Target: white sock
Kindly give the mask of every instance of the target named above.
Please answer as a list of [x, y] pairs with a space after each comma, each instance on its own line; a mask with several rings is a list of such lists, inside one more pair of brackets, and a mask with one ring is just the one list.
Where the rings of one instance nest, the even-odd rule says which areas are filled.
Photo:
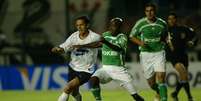
[[136, 94], [137, 92], [135, 88], [132, 84], [131, 82], [126, 82], [128, 83], [124, 83], [122, 86], [126, 89], [127, 89], [127, 91], [131, 94]]
[[58, 101], [66, 101], [68, 99], [69, 95], [70, 94], [67, 94], [64, 92], [59, 96]]

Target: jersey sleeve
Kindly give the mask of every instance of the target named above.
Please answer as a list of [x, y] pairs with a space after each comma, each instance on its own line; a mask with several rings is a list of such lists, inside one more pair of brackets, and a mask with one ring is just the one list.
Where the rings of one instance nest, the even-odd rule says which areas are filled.
[[186, 34], [187, 32], [187, 41], [191, 41], [195, 43], [193, 44], [197, 44], [198, 40], [197, 35], [193, 28], [187, 28], [189, 27], [186, 28], [187, 30]]
[[73, 36], [75, 36], [73, 34], [67, 38], [65, 42], [59, 45], [59, 47], [63, 48], [65, 52], [73, 50], [72, 49], [73, 38], [74, 40]]
[[127, 43], [128, 39], [127, 41], [127, 36], [123, 34], [118, 37], [120, 38], [118, 38], [116, 43], [117, 43], [119, 47], [123, 48], [127, 47]]
[[123, 49], [124, 50], [126, 50], [127, 46], [127, 40], [128, 42], [127, 36], [122, 33], [119, 35], [117, 35], [119, 36], [115, 39], [106, 38], [107, 41], [108, 39], [108, 42], [112, 43], [111, 44]]
[[136, 23], [132, 29], [129, 36], [130, 38], [133, 37], [137, 37], [140, 33], [140, 21], [136, 22]]
[[166, 40], [168, 37], [168, 26], [166, 22], [164, 22], [164, 29], [162, 33], [161, 40], [164, 42], [166, 42]]

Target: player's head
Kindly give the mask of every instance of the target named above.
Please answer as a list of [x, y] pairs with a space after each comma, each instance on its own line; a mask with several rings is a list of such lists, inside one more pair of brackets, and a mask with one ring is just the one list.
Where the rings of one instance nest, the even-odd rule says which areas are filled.
[[75, 19], [75, 25], [78, 31], [85, 33], [84, 32], [88, 31], [90, 21], [88, 17], [86, 16], [81, 16]]
[[109, 29], [113, 34], [115, 34], [119, 31], [120, 31], [121, 26], [123, 22], [124, 21], [120, 18], [116, 17], [117, 18], [114, 18], [110, 20]]
[[144, 9], [145, 15], [148, 19], [148, 20], [152, 20], [155, 19], [156, 13], [156, 5], [152, 3], [147, 3], [149, 4], [146, 4]]
[[167, 18], [168, 26], [170, 26], [171, 27], [176, 25], [177, 23], [177, 17], [176, 13], [172, 12], [170, 13], [169, 13]]

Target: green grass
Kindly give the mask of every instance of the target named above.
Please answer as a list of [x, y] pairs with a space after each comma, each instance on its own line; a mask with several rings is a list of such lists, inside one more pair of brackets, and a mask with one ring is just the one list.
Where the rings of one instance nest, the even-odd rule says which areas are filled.
[[[0, 91], [0, 101], [57, 101], [58, 96], [60, 95], [61, 91]], [[103, 90], [102, 93], [104, 101], [133, 101], [131, 97], [129, 95], [127, 91], [123, 90]], [[153, 101], [154, 96], [154, 92], [150, 90], [143, 90], [139, 93], [145, 98], [145, 101]], [[90, 91], [84, 91], [86, 90], [80, 92], [83, 94], [83, 101], [95, 101]], [[201, 101], [201, 88], [199, 89], [192, 89], [192, 94], [196, 101]], [[180, 101], [187, 101], [186, 96], [183, 90], [182, 90], [179, 95], [179, 97]], [[170, 96], [170, 92], [172, 92], [172, 89], [169, 89], [168, 94], [169, 92], [168, 96], [169, 94]], [[167, 101], [171, 101], [173, 100], [169, 96], [169, 100]], [[71, 98], [70, 101], [73, 101]]]

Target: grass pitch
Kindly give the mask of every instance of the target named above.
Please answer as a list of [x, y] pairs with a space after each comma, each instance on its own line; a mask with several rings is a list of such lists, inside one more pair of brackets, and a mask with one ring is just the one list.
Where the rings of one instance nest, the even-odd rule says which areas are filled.
[[[57, 101], [58, 96], [60, 95], [61, 91], [54, 91], [48, 90], [50, 91], [0, 91], [0, 101]], [[133, 101], [131, 97], [128, 93], [127, 91], [120, 89], [122, 90], [102, 90], [103, 101]], [[145, 101], [153, 101], [154, 96], [154, 92], [150, 90], [143, 90], [139, 93], [145, 98]], [[95, 101], [90, 91], [84, 90], [81, 91], [83, 97], [83, 101]], [[201, 88], [197, 89], [193, 88], [195, 89], [192, 89], [192, 94], [195, 100], [196, 101], [201, 101]], [[180, 101], [188, 101], [186, 96], [184, 90], [182, 89], [179, 94], [179, 97]], [[169, 89], [168, 92], [168, 101], [172, 101], [172, 100], [170, 96], [171, 91], [172, 93], [172, 89]], [[73, 101], [71, 96], [69, 101]]]

